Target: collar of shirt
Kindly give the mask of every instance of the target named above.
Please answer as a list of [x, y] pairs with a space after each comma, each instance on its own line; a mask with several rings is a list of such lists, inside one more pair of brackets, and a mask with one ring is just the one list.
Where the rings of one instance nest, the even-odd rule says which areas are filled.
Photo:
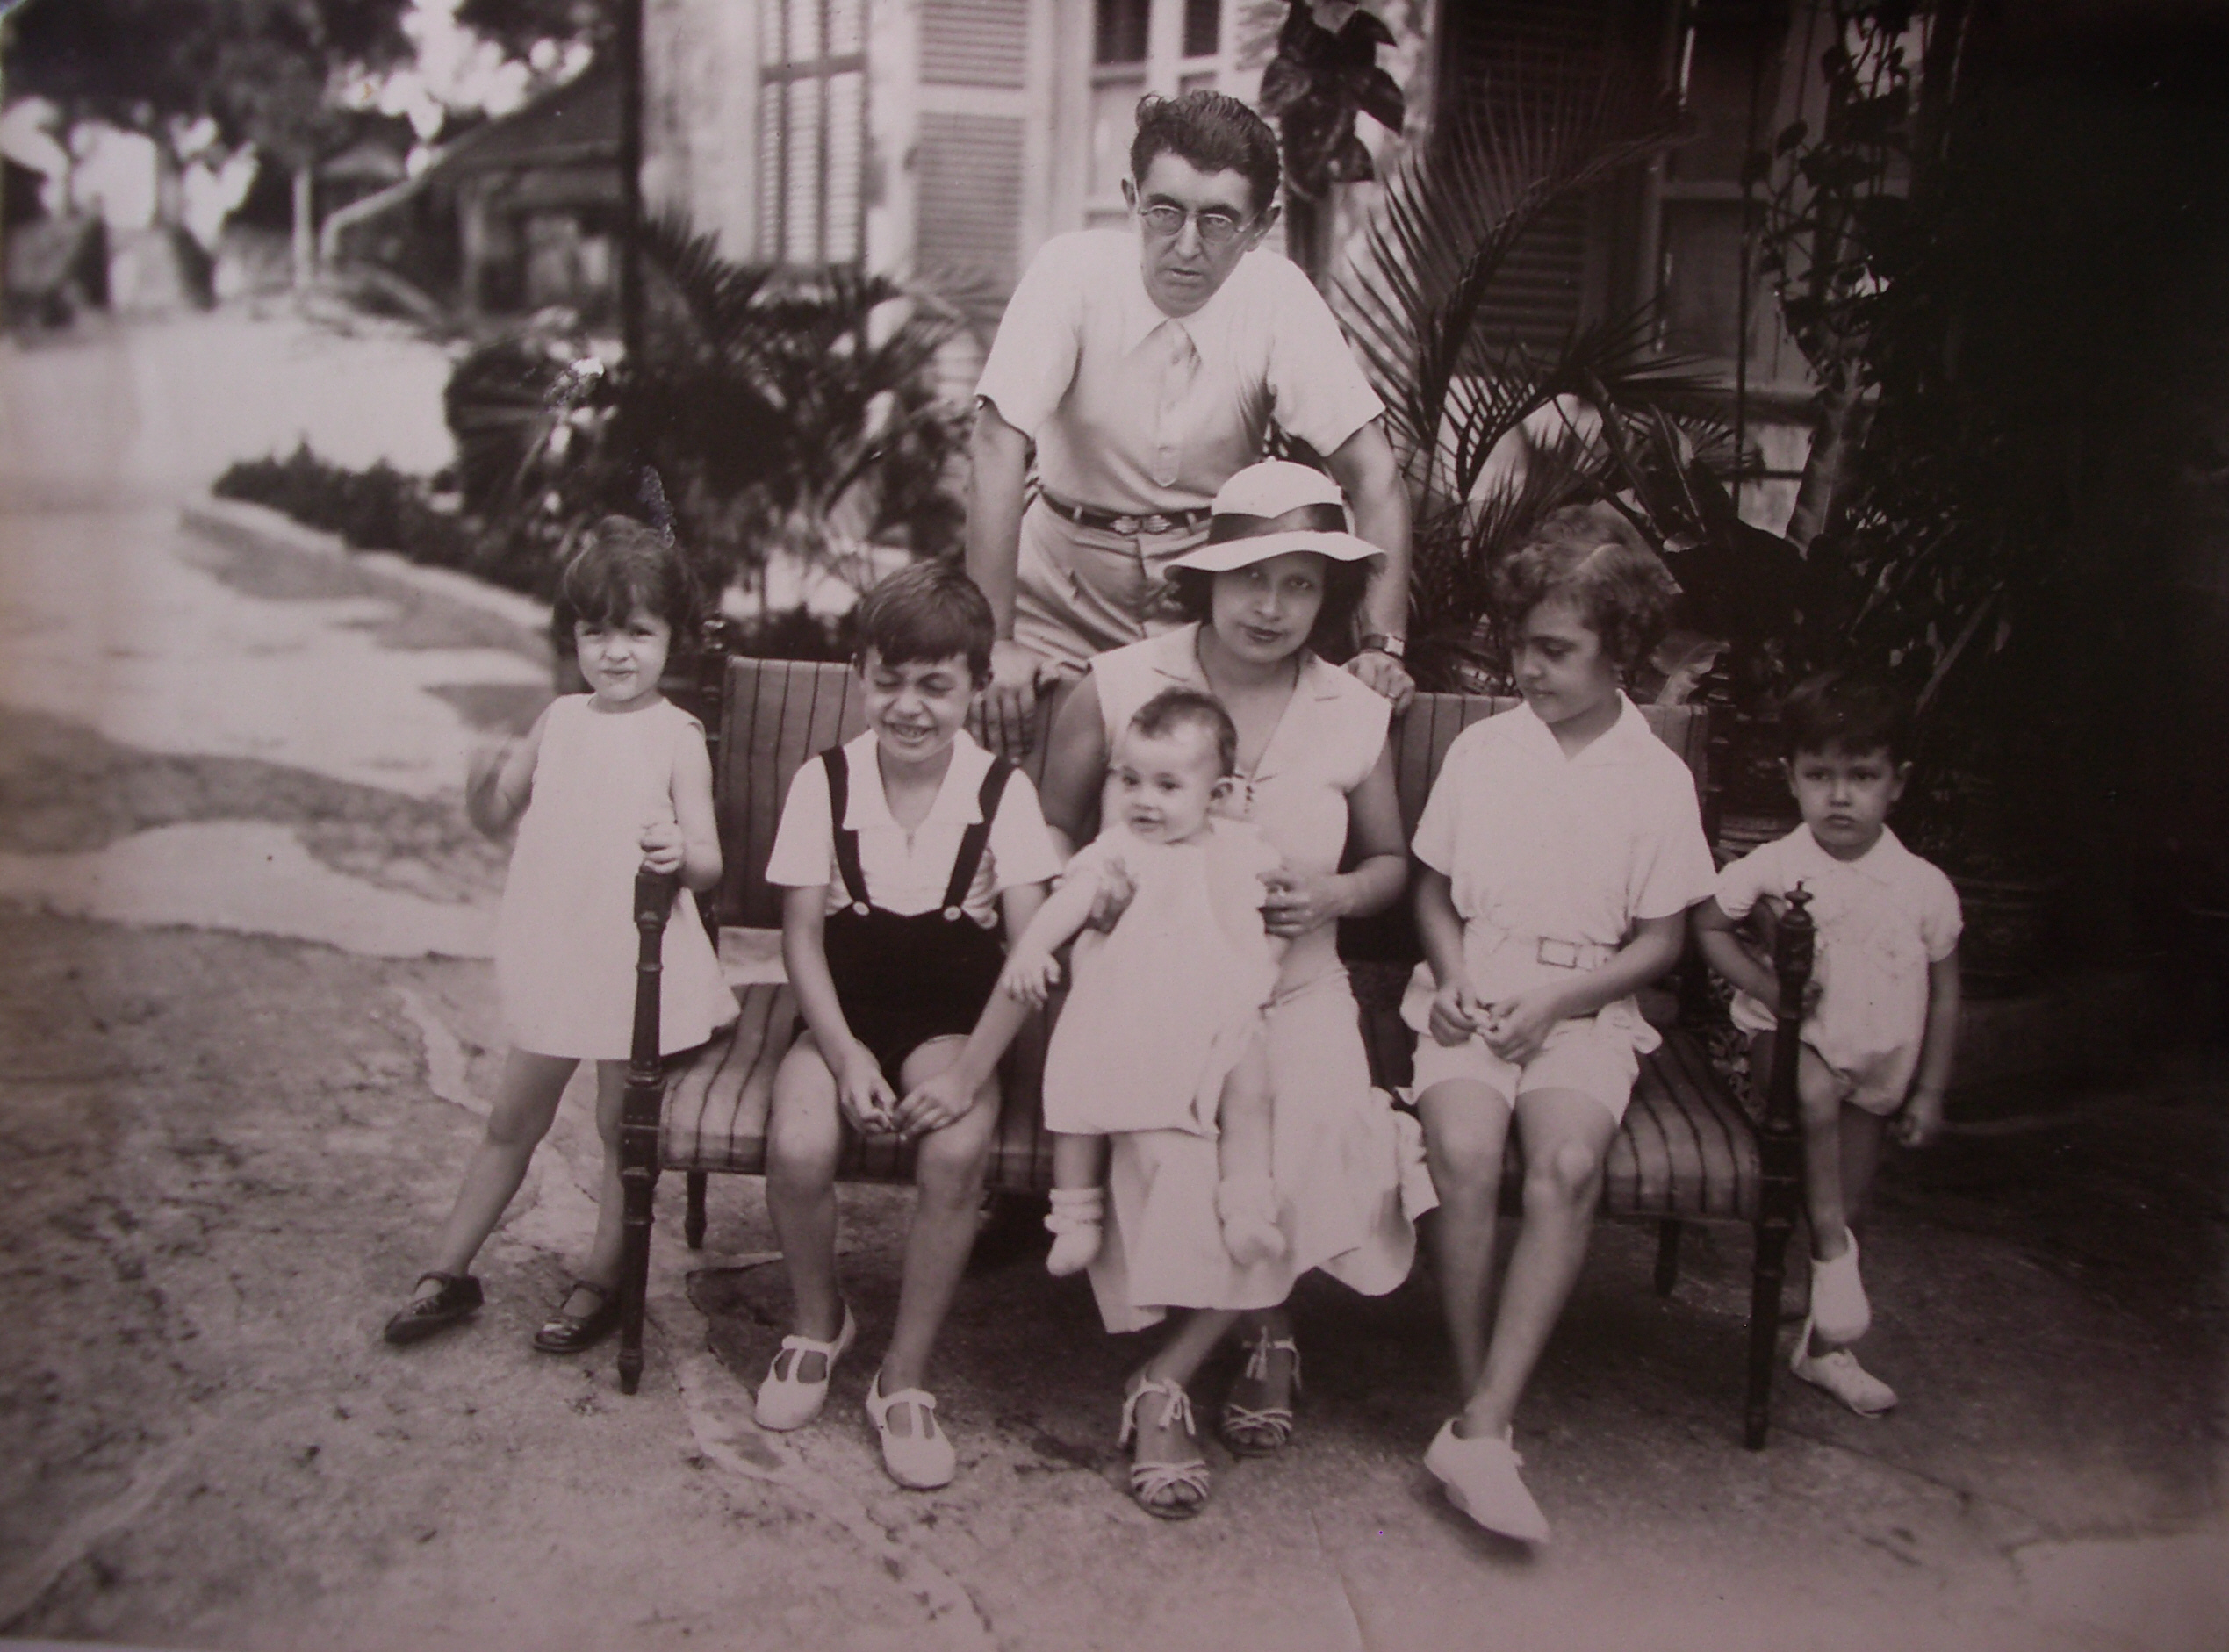
[[1650, 755], [1648, 743], [1657, 739], [1639, 709], [1621, 690], [1619, 693], [1620, 713], [1615, 722], [1575, 757], [1566, 757], [1554, 732], [1528, 702], [1521, 702], [1515, 712], [1526, 746], [1536, 758], [1551, 758], [1558, 767], [1603, 766], [1626, 764]]
[[[1198, 657], [1197, 642], [1201, 625], [1196, 621], [1155, 638], [1160, 652], [1154, 664], [1157, 673], [1169, 683], [1213, 692]], [[1342, 691], [1341, 671], [1304, 647], [1293, 698], [1314, 702], [1339, 699]], [[1305, 727], [1307, 718], [1292, 719], [1289, 702], [1285, 714], [1281, 715], [1249, 779], [1259, 783], [1281, 772], [1286, 758], [1284, 732], [1297, 722]]]
[[[965, 827], [981, 819], [979, 794], [993, 758], [962, 729], [954, 737], [950, 762], [929, 811], [917, 830], [936, 825]], [[856, 830], [881, 829], [903, 832], [890, 811], [880, 772], [874, 733], [868, 729], [844, 746], [850, 779], [843, 829]]]
[[1165, 325], [1176, 327], [1189, 338], [1204, 368], [1216, 363], [1227, 350], [1235, 313], [1252, 276], [1255, 259], [1266, 255], [1258, 248], [1243, 255], [1226, 279], [1199, 309], [1183, 318], [1169, 317], [1154, 304], [1145, 285], [1141, 257], [1127, 260], [1117, 291], [1120, 311], [1118, 341], [1125, 356]]
[[1854, 860], [1845, 860], [1832, 855], [1817, 842], [1808, 823], [1798, 826], [1797, 839], [1801, 860], [1822, 872], [1857, 874], [1878, 884], [1891, 885], [1902, 863], [1909, 857], [1909, 851], [1885, 824], [1880, 837], [1866, 852]]

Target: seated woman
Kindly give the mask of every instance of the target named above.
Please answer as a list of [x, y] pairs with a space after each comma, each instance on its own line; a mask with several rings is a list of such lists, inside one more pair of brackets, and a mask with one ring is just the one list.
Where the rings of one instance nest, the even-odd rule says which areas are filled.
[[1150, 1326], [1173, 1310], [1194, 1310], [1126, 1387], [1124, 1437], [1136, 1436], [1131, 1489], [1143, 1508], [1168, 1519], [1194, 1514], [1209, 1493], [1186, 1385], [1220, 1340], [1244, 1318], [1253, 1353], [1222, 1413], [1222, 1436], [1234, 1452], [1261, 1455], [1290, 1439], [1299, 1357], [1283, 1306], [1298, 1275], [1319, 1266], [1363, 1292], [1382, 1295], [1403, 1282], [1414, 1255], [1413, 1218], [1432, 1198], [1415, 1153], [1414, 1127], [1372, 1090], [1353, 997], [1335, 950], [1335, 921], [1385, 909], [1406, 883], [1406, 859], [1387, 741], [1389, 701], [1313, 652], [1312, 641], [1345, 634], [1363, 591], [1373, 548], [1351, 535], [1336, 484], [1305, 467], [1270, 461], [1238, 471], [1217, 495], [1207, 542], [1171, 564], [1171, 579], [1189, 624], [1097, 657], [1055, 722], [1042, 793], [1048, 822], [1069, 851], [1090, 837], [1112, 751], [1140, 706], [1172, 686], [1204, 690], [1222, 702], [1239, 736], [1227, 813], [1255, 823], [1283, 859], [1264, 880], [1264, 926], [1290, 945], [1262, 1031], [1269, 1081], [1274, 1206], [1285, 1253], [1241, 1264], [1226, 1247], [1217, 1214], [1218, 1143], [1197, 1131], [1153, 1129], [1111, 1136], [1104, 1241], [1089, 1272], [1105, 1325], [1116, 1332]]

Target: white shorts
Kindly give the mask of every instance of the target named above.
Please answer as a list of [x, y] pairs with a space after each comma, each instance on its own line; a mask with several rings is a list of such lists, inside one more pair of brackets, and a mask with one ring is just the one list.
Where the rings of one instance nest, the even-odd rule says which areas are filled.
[[1427, 1032], [1418, 1034], [1412, 1095], [1418, 1098], [1435, 1085], [1452, 1079], [1478, 1081], [1512, 1103], [1522, 1094], [1550, 1089], [1576, 1090], [1600, 1102], [1614, 1121], [1621, 1121], [1637, 1075], [1638, 1059], [1630, 1034], [1621, 1028], [1600, 1026], [1593, 1016], [1561, 1021], [1551, 1028], [1540, 1051], [1521, 1067], [1495, 1053], [1479, 1035], [1457, 1045], [1442, 1045]]

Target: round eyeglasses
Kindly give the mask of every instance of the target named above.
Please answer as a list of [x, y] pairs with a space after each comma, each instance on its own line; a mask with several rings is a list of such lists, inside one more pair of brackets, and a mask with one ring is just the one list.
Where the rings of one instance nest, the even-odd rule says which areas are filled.
[[1202, 246], [1213, 250], [1227, 246], [1248, 226], [1247, 222], [1218, 209], [1203, 209], [1192, 212], [1164, 202], [1139, 207], [1139, 214], [1147, 230], [1158, 240], [1174, 240], [1180, 236], [1188, 219], [1194, 225]]

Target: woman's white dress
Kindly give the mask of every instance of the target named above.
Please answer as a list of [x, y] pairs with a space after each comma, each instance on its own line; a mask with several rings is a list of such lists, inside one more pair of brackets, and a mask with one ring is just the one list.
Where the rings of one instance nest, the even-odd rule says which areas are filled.
[[[1213, 1203], [1219, 1164], [1213, 1138], [1172, 1129], [1111, 1136], [1105, 1239], [1089, 1275], [1108, 1330], [1140, 1330], [1178, 1307], [1267, 1308], [1283, 1303], [1299, 1275], [1319, 1267], [1364, 1294], [1384, 1294], [1406, 1278], [1414, 1256], [1413, 1218], [1435, 1204], [1415, 1122], [1372, 1088], [1351, 988], [1336, 952], [1335, 926], [1327, 924], [1294, 939], [1264, 1024], [1273, 1098], [1273, 1182], [1289, 1255], [1246, 1268], [1226, 1250]], [[1305, 653], [1292, 699], [1256, 765], [1226, 812], [1250, 819], [1295, 870], [1336, 872], [1348, 836], [1348, 794], [1370, 773], [1386, 742], [1390, 703], [1351, 675]], [[1208, 690], [1197, 655], [1197, 626], [1190, 626], [1097, 657], [1090, 665], [1107, 727], [1108, 750], [1145, 700], [1173, 685]]]
[[[495, 962], [506, 1019], [514, 1047], [537, 1054], [622, 1060], [629, 1056], [638, 938], [633, 918], [633, 892], [645, 825], [673, 819], [672, 785], [677, 754], [684, 741], [703, 739], [698, 721], [668, 701], [616, 714], [598, 710], [586, 694], [562, 697], [550, 707], [536, 758], [529, 803], [520, 822], [499, 918]], [[692, 896], [678, 889], [662, 946], [660, 1047], [666, 1054], [703, 1043], [737, 1013]]]

